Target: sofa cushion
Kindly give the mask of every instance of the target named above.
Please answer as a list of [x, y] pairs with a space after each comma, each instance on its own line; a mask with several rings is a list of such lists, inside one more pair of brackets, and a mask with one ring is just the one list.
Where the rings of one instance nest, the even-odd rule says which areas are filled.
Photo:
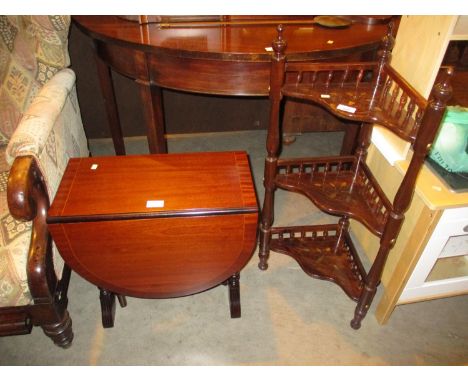
[[22, 115], [39, 89], [61, 69], [68, 66], [70, 62], [68, 51], [68, 33], [70, 22], [70, 16], [11, 16], [0, 16], [0, 142], [9, 140], [17, 125]]
[[27, 256], [31, 235], [32, 223], [18, 221], [11, 216], [8, 209], [6, 192], [9, 168], [5, 160], [5, 146], [0, 146], [0, 307], [25, 305], [29, 304], [32, 299], [30, 294], [27, 280], [26, 267]]
[[[0, 229], [2, 248], [6, 252], [1, 254], [0, 273], [0, 284], [4, 283], [5, 297], [0, 290], [0, 306], [9, 306], [22, 305], [29, 296], [26, 273], [26, 265], [31, 233], [31, 223], [18, 222], [9, 215], [6, 196], [6, 183], [8, 176], [8, 171], [17, 156], [32, 155], [35, 159], [44, 177], [50, 200], [53, 200], [69, 158], [80, 156], [88, 156], [87, 143], [81, 121], [79, 107], [76, 96], [75, 75], [71, 69], [63, 69], [50, 81], [44, 85], [23, 116], [19, 125], [6, 148], [1, 148], [0, 157], [0, 170], [5, 181], [5, 185], [0, 192], [1, 215], [0, 220], [2, 229]], [[64, 264], [53, 242], [53, 261], [56, 274], [60, 280]], [[23, 292], [23, 298], [19, 298], [19, 291]]]

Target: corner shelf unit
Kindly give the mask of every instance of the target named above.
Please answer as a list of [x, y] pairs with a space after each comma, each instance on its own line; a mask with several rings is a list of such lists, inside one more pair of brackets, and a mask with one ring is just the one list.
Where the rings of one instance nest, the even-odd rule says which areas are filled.
[[[339, 285], [348, 296], [358, 303], [351, 326], [358, 329], [369, 308], [380, 280], [387, 256], [395, 241], [412, 197], [417, 175], [439, 126], [450, 93], [449, 80], [452, 70], [448, 70], [441, 84], [434, 88], [433, 97], [429, 103], [401, 77], [390, 65], [390, 51], [393, 45], [391, 30], [384, 40], [380, 60], [376, 62], [360, 63], [329, 63], [287, 62], [285, 54], [286, 44], [282, 37], [282, 28], [278, 27], [278, 39], [273, 42], [273, 50], [270, 84], [270, 123], [267, 139], [267, 152], [264, 181], [265, 193], [260, 230], [259, 269], [266, 270], [270, 250], [288, 255], [295, 259], [307, 274], [316, 278], [332, 281]], [[288, 97], [315, 103], [337, 117], [362, 122], [354, 155], [285, 159], [279, 157], [280, 116], [283, 97]], [[388, 198], [365, 162], [373, 124], [381, 125], [412, 145], [414, 154], [408, 170], [392, 203]], [[340, 217], [338, 224], [310, 226], [284, 227], [274, 227], [274, 193], [277, 188], [302, 194], [324, 212]], [[368, 273], [363, 267], [349, 234], [349, 219], [355, 219], [361, 223], [373, 234], [380, 238], [380, 249]]]

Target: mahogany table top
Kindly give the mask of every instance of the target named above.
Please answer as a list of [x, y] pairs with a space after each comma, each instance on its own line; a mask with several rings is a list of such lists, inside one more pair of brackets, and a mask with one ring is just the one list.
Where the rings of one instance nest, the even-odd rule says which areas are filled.
[[285, 26], [284, 37], [288, 44], [288, 59], [314, 59], [327, 58], [359, 50], [368, 51], [378, 44], [387, 31], [387, 25], [380, 23], [372, 25], [360, 22], [354, 22], [347, 28], [326, 28], [313, 23], [313, 18], [304, 16], [303, 20], [273, 20], [269, 22], [251, 22], [241, 21], [237, 24], [213, 23], [211, 27], [207, 24], [178, 26], [178, 23], [167, 26], [158, 23], [142, 24], [115, 16], [74, 16], [73, 19], [82, 30], [93, 38], [106, 42], [128, 46], [148, 51], [163, 51], [179, 57], [204, 58], [233, 61], [270, 61], [271, 57], [270, 47], [277, 34], [276, 26], [281, 23]]
[[69, 162], [57, 194], [48, 214], [48, 222], [108, 220], [143, 217], [191, 216], [242, 213], [257, 213], [258, 207], [246, 152], [233, 152], [187, 153], [179, 154], [115, 156], [87, 158], [72, 158]]

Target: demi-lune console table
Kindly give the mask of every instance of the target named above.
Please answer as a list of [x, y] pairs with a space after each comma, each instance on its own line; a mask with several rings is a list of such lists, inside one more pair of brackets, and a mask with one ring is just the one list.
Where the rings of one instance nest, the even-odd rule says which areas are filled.
[[285, 26], [284, 38], [288, 41], [288, 60], [338, 60], [360, 57], [377, 49], [381, 39], [387, 32], [386, 22], [370, 22], [357, 18], [346, 28], [327, 28], [313, 24], [313, 17], [273, 17], [272, 21], [263, 16], [258, 19], [241, 18], [237, 20], [224, 17], [222, 21], [215, 21], [183, 23], [141, 23], [116, 16], [74, 16], [73, 20], [82, 31], [92, 39], [96, 58], [99, 79], [115, 150], [118, 155], [126, 154], [111, 75], [111, 69], [132, 79], [138, 84], [146, 123], [150, 153], [166, 153], [167, 149], [164, 133], [164, 119], [161, 88], [215, 95], [246, 96], [268, 96], [271, 49], [271, 44], [276, 35], [276, 26], [281, 23]]

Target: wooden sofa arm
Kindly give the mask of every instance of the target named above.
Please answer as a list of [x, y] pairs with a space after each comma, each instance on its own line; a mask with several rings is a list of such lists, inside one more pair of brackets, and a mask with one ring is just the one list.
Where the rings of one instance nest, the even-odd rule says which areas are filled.
[[14, 161], [9, 174], [7, 189], [7, 199], [10, 212], [13, 217], [20, 220], [33, 222], [32, 227], [31, 240], [28, 254], [27, 269], [28, 285], [35, 304], [43, 302], [49, 302], [59, 296], [55, 296], [57, 288], [57, 281], [52, 258], [52, 243], [50, 235], [47, 229], [46, 219], [49, 206], [49, 199], [44, 182], [43, 176], [33, 156], [19, 156]]
[[[15, 159], [10, 170], [7, 189], [7, 197], [8, 205], [11, 215], [16, 219], [24, 221], [32, 221], [36, 215], [37, 207], [33, 190], [37, 184], [40, 188], [42, 181], [40, 171], [37, 166], [36, 160], [31, 156], [20, 156]], [[48, 201], [47, 194], [46, 197]]]

